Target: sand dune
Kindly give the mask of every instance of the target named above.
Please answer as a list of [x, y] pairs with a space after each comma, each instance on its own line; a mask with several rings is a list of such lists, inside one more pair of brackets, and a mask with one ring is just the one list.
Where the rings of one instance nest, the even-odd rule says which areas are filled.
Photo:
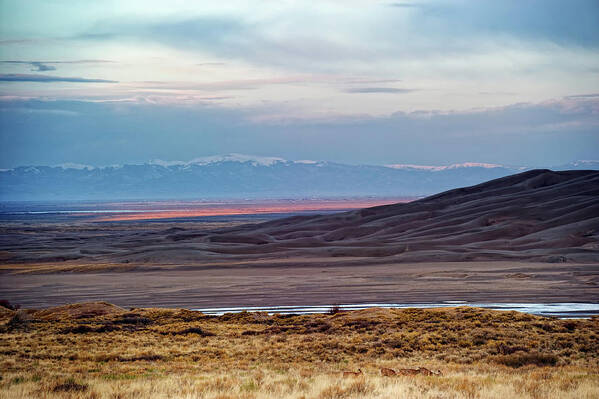
[[599, 171], [565, 171], [533, 170], [469, 187], [456, 189], [412, 202], [381, 206], [330, 215], [296, 216], [263, 223], [231, 226], [200, 223], [98, 223], [33, 225], [5, 227], [0, 250], [0, 262], [5, 264], [48, 263], [63, 265], [102, 264], [121, 265], [131, 268], [153, 265], [176, 265], [199, 266], [228, 264], [259, 263], [266, 266], [292, 260], [318, 259], [324, 263], [340, 264], [341, 259], [349, 265], [353, 258], [363, 264], [502, 260], [548, 262], [599, 262]]
[[453, 261], [514, 259], [553, 262], [575, 261], [580, 262], [599, 260], [599, 171], [576, 171], [554, 172], [547, 170], [533, 170], [471, 187], [456, 189], [409, 203], [389, 205], [332, 215], [299, 217], [278, 220], [255, 226], [238, 227], [203, 237], [204, 250], [219, 254], [246, 255], [276, 253], [296, 256], [393, 257], [399, 261], [411, 262], [426, 261]]

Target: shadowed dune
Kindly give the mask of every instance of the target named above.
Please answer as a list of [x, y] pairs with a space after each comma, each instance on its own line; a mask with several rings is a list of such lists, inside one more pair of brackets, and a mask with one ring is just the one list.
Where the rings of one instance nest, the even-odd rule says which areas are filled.
[[204, 237], [210, 245], [205, 249], [222, 254], [248, 255], [258, 253], [283, 253], [299, 255], [358, 257], [393, 257], [405, 262], [518, 259], [554, 262], [573, 261], [599, 261], [599, 171], [565, 171], [533, 170], [470, 187], [453, 190], [405, 204], [386, 205], [333, 215], [296, 217], [269, 222], [259, 225], [239, 227]]

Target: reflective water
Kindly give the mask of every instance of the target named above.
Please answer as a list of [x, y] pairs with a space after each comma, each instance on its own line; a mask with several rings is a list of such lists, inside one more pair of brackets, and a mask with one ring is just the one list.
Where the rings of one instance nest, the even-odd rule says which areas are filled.
[[407, 304], [387, 303], [352, 304], [332, 305], [298, 306], [241, 307], [214, 308], [192, 309], [210, 315], [222, 315], [226, 313], [238, 313], [243, 311], [254, 312], [266, 312], [270, 314], [300, 314], [323, 313], [330, 312], [335, 305], [341, 310], [358, 310], [378, 307], [383, 308], [433, 308], [465, 306], [506, 311], [516, 311], [538, 315], [565, 318], [583, 318], [595, 315], [599, 315], [599, 303], [470, 303], [463, 301], [446, 301], [438, 303], [411, 303]]

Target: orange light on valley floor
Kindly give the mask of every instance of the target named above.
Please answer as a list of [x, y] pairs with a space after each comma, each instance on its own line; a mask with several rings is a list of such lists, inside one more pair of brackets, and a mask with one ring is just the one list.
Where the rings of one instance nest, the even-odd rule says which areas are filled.
[[94, 219], [97, 221], [123, 221], [146, 220], [178, 218], [185, 218], [209, 216], [248, 215], [268, 213], [289, 213], [307, 211], [338, 211], [357, 209], [389, 204], [410, 202], [413, 199], [408, 199], [404, 198], [400, 199], [346, 200], [306, 201], [290, 203], [275, 202], [271, 203], [237, 204], [223, 204], [223, 206], [210, 206], [202, 207], [201, 205], [188, 209], [182, 209], [140, 212], [125, 213], [102, 215]]

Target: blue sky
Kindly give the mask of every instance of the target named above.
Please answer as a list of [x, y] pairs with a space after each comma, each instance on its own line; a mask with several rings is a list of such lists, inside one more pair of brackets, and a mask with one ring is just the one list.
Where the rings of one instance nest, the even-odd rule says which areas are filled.
[[595, 0], [409, 1], [228, 1], [214, 2], [180, 1], [0, 1], [0, 168], [29, 164], [84, 163], [98, 165], [145, 161], [151, 159], [182, 160], [219, 153], [239, 152], [299, 159], [321, 159], [352, 163], [407, 163], [440, 164], [469, 161], [533, 165], [555, 165], [575, 159], [599, 159], [599, 2]]

